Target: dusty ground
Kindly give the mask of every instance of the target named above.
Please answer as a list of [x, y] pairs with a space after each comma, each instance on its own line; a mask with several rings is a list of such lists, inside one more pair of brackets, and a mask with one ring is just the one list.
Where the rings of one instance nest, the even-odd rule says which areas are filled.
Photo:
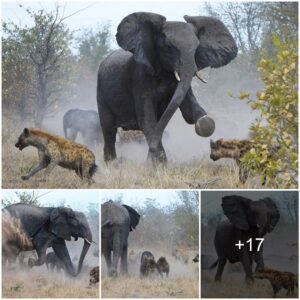
[[89, 288], [89, 274], [88, 270], [83, 270], [79, 277], [71, 278], [64, 275], [62, 271], [58, 273], [57, 272], [51, 273], [42, 267], [37, 267], [33, 270], [26, 269], [22, 270], [18, 269], [17, 274], [15, 270], [11, 270], [3, 269], [2, 274], [3, 274], [2, 281], [2, 297], [5, 298], [99, 298], [99, 284]]
[[133, 262], [129, 260], [128, 266], [129, 272], [129, 276], [120, 276], [117, 278], [111, 278], [107, 277], [106, 263], [103, 257], [100, 265], [102, 266], [101, 293], [102, 298], [199, 298], [199, 273], [198, 264], [195, 264], [191, 259], [197, 251], [193, 251], [190, 255], [189, 263], [185, 264], [171, 256], [156, 250], [151, 250], [156, 259], [160, 256], [165, 256], [170, 266], [170, 271], [169, 278], [164, 278], [162, 279], [158, 276], [152, 278], [140, 279], [139, 275], [140, 257], [141, 249], [140, 251], [135, 249], [135, 253], [137, 253], [137, 259]]

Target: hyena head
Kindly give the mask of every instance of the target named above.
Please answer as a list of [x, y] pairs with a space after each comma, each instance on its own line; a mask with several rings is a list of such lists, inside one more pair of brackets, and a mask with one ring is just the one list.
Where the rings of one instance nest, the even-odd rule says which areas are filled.
[[211, 151], [210, 158], [214, 161], [215, 161], [221, 158], [239, 158], [240, 156], [240, 150], [237, 146], [235, 142], [228, 140], [230, 141], [225, 141], [222, 139], [220, 139], [215, 142], [212, 140], [210, 140], [210, 145]]
[[22, 151], [24, 148], [30, 145], [31, 138], [30, 137], [30, 130], [28, 128], [24, 128], [23, 132], [21, 134], [18, 139], [17, 143], [15, 145], [18, 149]]

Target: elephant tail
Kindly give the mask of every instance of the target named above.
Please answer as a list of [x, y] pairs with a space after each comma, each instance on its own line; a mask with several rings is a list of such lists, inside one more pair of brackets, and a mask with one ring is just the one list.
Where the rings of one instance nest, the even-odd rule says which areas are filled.
[[218, 265], [219, 259], [218, 259], [207, 269], [212, 270], [213, 269]]
[[89, 175], [92, 176], [94, 175], [98, 167], [96, 164], [94, 164], [90, 167], [89, 171]]

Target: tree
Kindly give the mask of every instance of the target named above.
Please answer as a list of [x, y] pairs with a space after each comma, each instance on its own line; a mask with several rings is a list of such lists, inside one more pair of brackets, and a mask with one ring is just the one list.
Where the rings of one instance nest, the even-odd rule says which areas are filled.
[[[2, 24], [4, 36], [2, 40], [4, 47], [4, 51], [3, 55], [4, 61], [3, 79], [4, 87], [3, 95], [6, 96], [12, 91], [12, 85], [16, 79], [19, 88], [17, 95], [20, 97], [18, 102], [24, 107], [26, 103], [33, 112], [33, 120], [36, 127], [41, 127], [44, 118], [56, 112], [59, 104], [65, 97], [71, 82], [72, 70], [74, 63], [70, 48], [70, 43], [72, 34], [63, 22], [65, 18], [60, 15], [60, 9], [58, 5], [55, 11], [49, 12], [42, 10], [35, 12], [30, 9], [26, 9], [26, 12], [33, 21], [34, 26], [26, 26], [22, 28], [12, 22]], [[13, 69], [11, 73], [8, 68], [17, 57], [17, 65]]]
[[39, 206], [41, 205], [38, 200], [39, 198], [43, 197], [43, 196], [48, 193], [40, 194], [36, 191], [29, 192], [23, 191], [25, 192], [15, 192], [16, 197], [15, 199], [7, 198], [3, 198], [2, 201], [2, 206], [5, 207], [12, 204], [17, 203], [24, 203], [30, 205]]
[[75, 93], [77, 102], [81, 103], [84, 99], [84, 102], [91, 102], [96, 103], [96, 92], [97, 74], [100, 62], [103, 57], [109, 53], [110, 49], [110, 24], [105, 24], [103, 25], [98, 25], [96, 29], [86, 29], [82, 30], [80, 35], [77, 39], [77, 47], [78, 49], [76, 74], [76, 89]]
[[240, 99], [248, 99], [253, 110], [257, 110], [260, 115], [250, 128], [255, 146], [252, 150], [241, 159], [244, 166], [256, 174], [260, 174], [263, 181], [265, 176], [270, 184], [276, 187], [297, 187], [298, 183], [298, 75], [298, 43], [296, 39], [287, 43], [276, 36], [274, 38], [274, 45], [277, 51], [275, 59], [267, 57], [261, 59], [259, 66], [261, 71], [261, 78], [264, 83], [265, 87], [263, 91], [257, 94], [256, 100], [249, 100], [249, 94], [243, 92], [240, 96]]

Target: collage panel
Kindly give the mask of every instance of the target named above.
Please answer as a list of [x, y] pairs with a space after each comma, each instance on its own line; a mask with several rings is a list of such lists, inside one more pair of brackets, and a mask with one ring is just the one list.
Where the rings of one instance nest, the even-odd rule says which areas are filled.
[[2, 187], [7, 188], [73, 188], [114, 189], [124, 188], [225, 189], [230, 188], [247, 189], [298, 188], [298, 2], [241, 2], [207, 3], [203, 1], [112, 1], [102, 0], [87, 4], [83, 1], [67, 2], [65, 6], [53, 1], [43, 3], [3, 1], [2, 28], [3, 33], [2, 46]]
[[99, 192], [85, 190], [2, 190], [2, 298], [99, 298]]
[[273, 297], [284, 298], [298, 298], [299, 242], [298, 243], [299, 231], [298, 223], [299, 219], [299, 204], [298, 191], [202, 191], [201, 196], [201, 298], [269, 298]]
[[161, 190], [104, 190], [101, 195], [101, 298], [199, 298], [199, 191]]

